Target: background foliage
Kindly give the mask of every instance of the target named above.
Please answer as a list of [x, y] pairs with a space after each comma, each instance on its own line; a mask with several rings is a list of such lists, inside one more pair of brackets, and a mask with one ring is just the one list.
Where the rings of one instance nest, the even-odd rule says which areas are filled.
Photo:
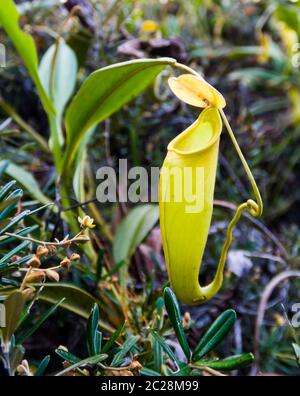
[[[300, 111], [300, 3], [286, 0], [263, 1], [180, 0], [142, 1], [34, 0], [18, 2], [20, 32], [30, 33], [34, 40], [30, 51], [16, 51], [13, 37], [0, 30], [0, 41], [7, 49], [6, 67], [0, 69], [0, 151], [1, 155], [0, 226], [0, 296], [11, 313], [8, 327], [2, 333], [2, 357], [1, 374], [36, 375], [144, 375], [161, 374], [229, 375], [268, 373], [299, 375], [299, 332], [290, 325], [293, 304], [299, 303], [300, 195], [299, 171]], [[138, 58], [174, 58], [197, 69], [226, 96], [229, 118], [262, 192], [265, 208], [264, 216], [258, 222], [244, 215], [235, 232], [235, 238], [228, 260], [224, 285], [220, 293], [207, 304], [197, 307], [179, 306], [169, 289], [163, 294], [167, 279], [157, 220], [157, 207], [152, 205], [100, 204], [95, 199], [97, 168], [107, 164], [118, 168], [118, 158], [129, 158], [130, 165], [161, 166], [168, 142], [196, 118], [197, 110], [180, 103], [169, 92], [165, 81], [171, 72], [167, 64], [155, 63], [150, 74], [138, 62]], [[216, 267], [227, 226], [236, 204], [248, 196], [247, 181], [225, 133], [222, 139], [215, 197], [216, 202], [201, 282], [208, 283]], [[116, 63], [134, 59], [139, 70], [138, 78], [129, 82], [121, 98], [116, 97], [92, 115], [81, 105], [69, 99], [77, 92], [84, 97], [85, 82], [88, 92], [109, 77], [110, 69], [95, 73], [88, 84], [86, 78], [96, 70]], [[79, 226], [77, 216], [94, 218], [95, 228]], [[29, 265], [37, 266], [36, 278], [23, 280]], [[97, 104], [107, 93], [104, 83], [99, 91], [93, 92]], [[220, 314], [214, 332], [204, 333]], [[47, 254], [40, 251], [38, 241], [46, 242]], [[137, 94], [123, 97], [135, 87]], [[56, 63], [51, 62], [56, 51]], [[18, 34], [15, 41], [22, 42]]]

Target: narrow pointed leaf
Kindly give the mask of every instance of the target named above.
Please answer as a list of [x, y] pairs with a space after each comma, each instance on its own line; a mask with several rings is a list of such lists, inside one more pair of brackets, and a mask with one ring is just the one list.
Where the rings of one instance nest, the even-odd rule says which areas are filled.
[[97, 304], [95, 303], [92, 310], [88, 320], [87, 327], [87, 344], [89, 355], [96, 355], [100, 352], [101, 348], [101, 345], [99, 345], [99, 341], [100, 341], [97, 330], [99, 321], [99, 308]]
[[164, 291], [164, 299], [167, 312], [168, 312], [169, 318], [172, 324], [179, 343], [187, 359], [191, 358], [190, 357], [191, 353], [184, 330], [182, 324], [182, 319], [179, 306], [175, 295], [170, 288], [166, 287]]
[[39, 365], [35, 373], [35, 376], [43, 376], [47, 368], [50, 361], [50, 355], [46, 355]]
[[210, 327], [204, 335], [196, 347], [193, 353], [193, 361], [198, 360], [211, 351], [225, 338], [234, 325], [236, 318], [236, 314], [234, 310], [230, 309], [223, 312], [215, 321]]
[[121, 347], [121, 349], [114, 357], [112, 361], [111, 366], [115, 366], [116, 367], [120, 366], [123, 361], [124, 358], [131, 350], [136, 344], [140, 337], [132, 335], [133, 336], [129, 336], [128, 338]]
[[224, 359], [212, 361], [200, 361], [193, 363], [196, 366], [203, 366], [218, 370], [225, 370], [223, 371], [230, 370], [241, 369], [253, 363], [254, 359], [254, 357], [252, 353], [246, 353], [244, 354], [236, 355], [228, 357]]
[[61, 348], [57, 348], [54, 352], [64, 360], [71, 364], [73, 364], [77, 363], [81, 361], [81, 359], [69, 352]]
[[104, 354], [100, 354], [95, 356], [89, 357], [78, 362], [77, 362], [58, 373], [54, 376], [62, 376], [69, 372], [81, 367], [84, 367], [90, 365], [94, 365], [106, 359], [107, 357], [108, 356]]
[[101, 353], [105, 353], [109, 351], [112, 346], [113, 346], [115, 342], [121, 335], [125, 327], [126, 321], [124, 320], [118, 328], [113, 334], [111, 337], [104, 346], [101, 351]]

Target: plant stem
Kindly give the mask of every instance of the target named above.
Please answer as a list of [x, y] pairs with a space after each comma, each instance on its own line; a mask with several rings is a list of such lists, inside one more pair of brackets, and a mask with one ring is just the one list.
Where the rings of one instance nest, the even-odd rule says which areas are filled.
[[70, 239], [65, 239], [61, 241], [57, 242], [51, 242], [41, 241], [30, 237], [26, 237], [16, 234], [7, 232], [5, 235], [17, 238], [17, 239], [29, 241], [40, 245], [57, 246], [61, 247], [67, 245], [69, 245], [74, 242], [78, 241], [78, 238], [82, 235], [83, 231], [80, 231], [77, 235]]

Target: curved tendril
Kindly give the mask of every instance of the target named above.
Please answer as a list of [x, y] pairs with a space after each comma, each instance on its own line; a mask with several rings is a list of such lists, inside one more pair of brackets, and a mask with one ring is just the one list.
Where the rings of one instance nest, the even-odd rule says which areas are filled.
[[202, 77], [198, 72], [197, 72], [191, 68], [183, 64], [176, 62], [173, 66], [181, 69], [190, 73], [191, 74], [195, 75], [195, 76], [203, 78]]

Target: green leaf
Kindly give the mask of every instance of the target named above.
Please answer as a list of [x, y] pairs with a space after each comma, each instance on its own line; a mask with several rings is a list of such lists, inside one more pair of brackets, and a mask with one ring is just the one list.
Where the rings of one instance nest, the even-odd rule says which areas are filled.
[[17, 342], [18, 344], [22, 344], [39, 329], [44, 322], [50, 317], [63, 302], [66, 298], [63, 298], [58, 301], [43, 314], [32, 326], [29, 330], [17, 337]]
[[[16, 183], [16, 181], [15, 180], [11, 180], [13, 181], [9, 182], [2, 187], [0, 191], [0, 201], [4, 200], [5, 198], [8, 194], [14, 187]], [[0, 166], [1, 168], [4, 164], [6, 169], [7, 165], [8, 167], [9, 162], [7, 161], [1, 161]]]
[[61, 128], [61, 120], [65, 107], [73, 92], [76, 84], [77, 72], [77, 61], [75, 53], [69, 46], [65, 44], [64, 40], [60, 39], [58, 42], [49, 47], [49, 48], [43, 56], [40, 63], [39, 74], [42, 84], [47, 94], [53, 101], [56, 111], [56, 121], [57, 127], [56, 129], [59, 135], [57, 137], [61, 145], [63, 144], [63, 134]]
[[113, 242], [113, 255], [115, 263], [123, 261], [127, 262], [135, 251], [138, 246], [145, 238], [158, 220], [159, 214], [157, 205], [141, 205], [131, 210], [118, 227], [115, 238]]
[[[91, 295], [82, 289], [78, 287], [71, 284], [63, 283], [56, 284], [52, 283], [46, 283], [42, 284], [33, 284], [33, 286], [40, 287], [44, 286], [39, 294], [38, 298], [43, 301], [53, 304], [56, 303], [58, 299], [65, 297], [65, 300], [61, 303], [60, 307], [65, 309], [78, 315], [86, 319], [88, 319], [91, 311], [95, 303], [99, 304], [99, 302]], [[111, 333], [115, 330], [108, 324], [100, 320], [99, 325], [101, 327], [105, 330]]]
[[115, 341], [119, 338], [123, 331], [125, 327], [126, 322], [124, 319], [123, 321], [116, 331], [115, 331], [111, 337], [104, 346], [101, 351], [101, 353], [105, 353], [109, 351], [112, 346], [114, 345]]
[[300, 367], [300, 346], [298, 344], [294, 343], [292, 343], [293, 350], [296, 358], [296, 361], [299, 367]]
[[99, 337], [99, 332], [97, 331], [98, 327], [99, 319], [99, 308], [97, 304], [95, 303], [91, 311], [87, 324], [87, 344], [89, 355], [96, 355], [100, 353], [101, 349], [101, 345]]
[[111, 363], [111, 366], [118, 367], [123, 361], [123, 359], [130, 351], [136, 344], [140, 337], [132, 335], [128, 337], [128, 338], [121, 347], [121, 349], [114, 357]]
[[179, 368], [179, 366], [181, 362], [178, 360], [173, 352], [166, 342], [159, 336], [157, 332], [151, 329], [150, 328], [150, 333], [159, 344], [162, 348], [167, 354], [171, 360], [177, 364]]
[[188, 360], [190, 359], [191, 353], [184, 331], [182, 324], [182, 319], [179, 306], [175, 295], [171, 289], [168, 286], [164, 291], [164, 300], [167, 312], [168, 312], [169, 318], [172, 324], [179, 343], [185, 355]]
[[157, 342], [157, 340], [153, 338], [153, 344], [152, 348], [153, 352], [153, 366], [156, 371], [160, 373], [162, 372], [163, 356], [162, 349], [161, 345]]
[[43, 376], [45, 371], [46, 370], [48, 365], [50, 361], [50, 355], [48, 355], [44, 357], [44, 358], [41, 362], [37, 368], [36, 373], [35, 371], [35, 376]]
[[1, 0], [0, 15], [0, 23], [12, 41], [15, 47], [22, 59], [26, 67], [38, 90], [41, 100], [46, 112], [50, 113], [54, 111], [53, 105], [46, 93], [39, 78], [38, 69], [38, 58], [35, 44], [32, 36], [22, 31], [19, 25], [19, 14], [13, 0]]
[[[74, 51], [65, 43], [63, 39], [60, 39], [58, 44], [51, 45], [43, 56], [40, 63], [39, 70], [40, 79], [48, 96], [52, 98], [56, 110], [58, 115], [61, 116], [68, 101], [72, 95], [75, 88], [77, 75], [77, 60]], [[53, 77], [51, 75], [53, 69]]]
[[144, 367], [142, 367], [140, 371], [140, 374], [143, 376], [161, 376], [162, 374], [158, 372], [148, 368]]
[[23, 191], [19, 189], [18, 189], [13, 192], [0, 203], [0, 220], [1, 220], [9, 216], [13, 210], [17, 207], [17, 204], [23, 195]]
[[62, 376], [67, 373], [81, 367], [84, 367], [88, 365], [94, 365], [104, 360], [109, 356], [104, 354], [100, 354], [95, 356], [89, 357], [85, 359], [75, 363], [55, 375], [56, 376]]
[[[39, 227], [38, 225], [32, 225], [34, 226], [29, 226], [24, 228], [20, 230], [15, 232], [16, 235], [25, 236], [29, 235]], [[7, 245], [14, 241], [15, 241], [16, 238], [14, 237], [8, 237], [0, 241], [0, 248], [2, 248]]]
[[211, 351], [222, 341], [232, 328], [234, 326], [236, 318], [236, 314], [234, 310], [230, 309], [223, 312], [215, 321], [209, 328], [200, 341], [196, 347], [193, 353], [193, 361], [198, 360]]
[[25, 190], [34, 198], [43, 204], [48, 204], [52, 201], [44, 195], [39, 186], [37, 182], [31, 173], [22, 168], [22, 167], [10, 162], [6, 169], [6, 173], [11, 177], [17, 180], [20, 185], [22, 185]]
[[299, 10], [293, 7], [289, 6], [285, 4], [284, 6], [282, 5], [277, 5], [276, 9], [275, 10], [275, 15], [278, 20], [285, 23], [289, 28], [293, 30], [299, 35], [300, 35], [300, 25]]
[[5, 255], [1, 258], [0, 263], [0, 268], [10, 260], [11, 258], [12, 257], [16, 255], [27, 247], [32, 242], [28, 241], [24, 241], [21, 243], [13, 249], [11, 250]]
[[108, 117], [143, 91], [158, 74], [168, 65], [173, 65], [176, 61], [170, 58], [162, 58], [160, 59], [144, 59], [125, 62], [112, 65], [93, 72], [84, 82], [70, 104], [66, 114], [67, 148], [64, 160], [64, 174], [66, 175], [75, 157], [78, 148], [84, 135], [88, 130]]
[[225, 359], [209, 361], [198, 361], [194, 363], [193, 364], [193, 365], [198, 366], [207, 367], [218, 370], [225, 370], [223, 371], [230, 370], [241, 369], [253, 363], [254, 359], [254, 357], [252, 353], [245, 353], [243, 354], [235, 355], [225, 358]]
[[6, 316], [6, 321], [5, 326], [2, 330], [2, 342], [8, 347], [10, 340], [16, 329], [24, 307], [25, 301], [23, 295], [20, 291], [15, 291], [7, 297], [4, 303]]
[[81, 361], [81, 359], [69, 352], [61, 348], [57, 348], [55, 351], [56, 354], [66, 361], [71, 364], [73, 364], [77, 363]]
[[0, 235], [2, 235], [7, 232], [17, 224], [31, 213], [30, 210], [25, 210], [13, 218], [5, 227], [0, 230]]

